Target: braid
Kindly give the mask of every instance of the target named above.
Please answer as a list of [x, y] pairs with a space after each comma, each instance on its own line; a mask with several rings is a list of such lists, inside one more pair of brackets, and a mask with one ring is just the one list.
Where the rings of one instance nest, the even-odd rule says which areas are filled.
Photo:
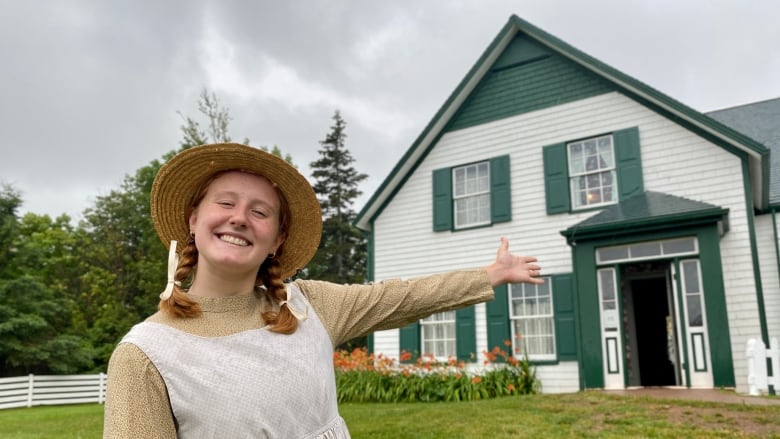
[[[281, 269], [277, 258], [270, 258], [261, 265], [258, 274], [258, 283], [262, 282], [266, 289], [266, 294], [271, 304], [277, 304], [286, 299], [286, 288], [281, 276]], [[291, 312], [287, 306], [282, 306], [277, 313], [273, 308], [264, 310], [261, 314], [263, 319], [270, 326], [269, 331], [286, 334], [291, 334], [296, 331], [298, 324], [298, 320]]]
[[[201, 312], [199, 304], [190, 299], [180, 285], [174, 285], [173, 294], [166, 300], [160, 300], [159, 309], [173, 316], [186, 318], [199, 316]], [[175, 275], [175, 280], [183, 284], [191, 282], [193, 272], [197, 262], [198, 254], [194, 239], [191, 235], [187, 241], [186, 245], [182, 252], [182, 256], [179, 262]]]

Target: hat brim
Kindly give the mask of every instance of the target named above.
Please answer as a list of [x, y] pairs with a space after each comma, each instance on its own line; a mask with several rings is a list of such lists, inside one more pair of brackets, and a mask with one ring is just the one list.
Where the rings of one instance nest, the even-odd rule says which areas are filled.
[[249, 146], [233, 143], [225, 143], [192, 147], [179, 153], [162, 166], [155, 177], [151, 192], [151, 216], [159, 238], [168, 247], [172, 239], [184, 244], [189, 236], [189, 213], [196, 193], [208, 178], [219, 172], [233, 170], [248, 172], [262, 176], [274, 183], [286, 199], [290, 212], [288, 235], [278, 256], [283, 279], [289, 278], [305, 267], [317, 251], [322, 233], [322, 218], [319, 202], [309, 182], [291, 165], [279, 157]]

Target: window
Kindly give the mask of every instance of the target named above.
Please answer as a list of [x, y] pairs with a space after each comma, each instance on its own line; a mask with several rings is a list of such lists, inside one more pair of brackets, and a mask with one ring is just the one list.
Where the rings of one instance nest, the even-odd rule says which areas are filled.
[[433, 170], [433, 230], [437, 232], [459, 230], [511, 221], [511, 204], [509, 156], [505, 155], [474, 163]]
[[570, 212], [585, 208], [602, 206], [617, 203], [644, 191], [639, 132], [637, 126], [581, 140], [566, 141], [543, 147], [546, 209], [548, 215]]
[[511, 284], [509, 290], [509, 305], [513, 350], [516, 355], [527, 355], [530, 360], [555, 360], [556, 354], [555, 333], [551, 285], [551, 281], [548, 277], [542, 285], [521, 284]]
[[570, 143], [567, 146], [572, 204], [573, 209], [617, 202], [616, 179], [616, 170], [614, 156], [613, 140], [612, 135], [608, 135]]
[[422, 351], [423, 355], [432, 355], [438, 360], [445, 361], [450, 357], [456, 357], [456, 311], [441, 312], [420, 320], [421, 331]]
[[459, 228], [486, 224], [490, 224], [490, 174], [488, 161], [475, 164], [453, 168], [453, 193], [455, 228]]

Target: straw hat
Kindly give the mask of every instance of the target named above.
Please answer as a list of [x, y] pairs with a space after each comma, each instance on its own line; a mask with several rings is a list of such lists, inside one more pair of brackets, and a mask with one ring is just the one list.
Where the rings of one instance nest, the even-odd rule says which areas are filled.
[[289, 231], [281, 253], [277, 258], [281, 267], [283, 280], [292, 276], [308, 263], [317, 251], [322, 231], [322, 217], [319, 203], [310, 184], [294, 167], [279, 157], [249, 146], [233, 143], [225, 143], [193, 147], [177, 154], [161, 167], [154, 180], [151, 192], [151, 216], [158, 235], [167, 248], [171, 241], [186, 242], [189, 235], [188, 214], [197, 191], [210, 176], [221, 171], [236, 170], [249, 172], [263, 176], [275, 184], [284, 196], [290, 208]]

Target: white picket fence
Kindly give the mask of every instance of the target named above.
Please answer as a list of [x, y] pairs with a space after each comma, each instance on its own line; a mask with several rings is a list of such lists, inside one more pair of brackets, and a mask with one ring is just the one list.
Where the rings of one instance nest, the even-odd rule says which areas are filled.
[[[750, 395], [758, 395], [767, 393], [770, 385], [774, 386], [775, 391], [780, 390], [780, 349], [777, 338], [770, 339], [770, 347], [768, 350], [761, 340], [755, 339], [748, 340], [746, 352], [748, 361], [748, 383]], [[769, 359], [771, 363], [772, 374], [770, 376], [766, 359]]]
[[91, 375], [33, 375], [5, 378], [0, 378], [0, 409], [19, 407], [30, 407], [40, 405], [54, 405], [88, 403], [101, 403], [105, 402], [106, 380], [106, 373]]

